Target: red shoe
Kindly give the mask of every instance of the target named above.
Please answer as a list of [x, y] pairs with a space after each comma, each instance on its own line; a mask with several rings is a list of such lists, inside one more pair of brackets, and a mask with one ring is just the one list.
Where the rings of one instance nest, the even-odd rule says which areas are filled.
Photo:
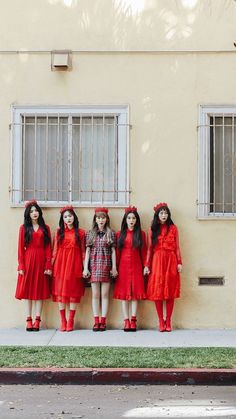
[[99, 317], [97, 316], [94, 317], [94, 322], [93, 331], [95, 332], [100, 331], [100, 328]]
[[130, 327], [130, 331], [132, 332], [136, 332], [137, 325], [137, 321], [136, 316], [132, 316], [131, 318]]
[[163, 319], [159, 321], [159, 331], [162, 332], [166, 331], [166, 321], [165, 323], [164, 319]]
[[102, 317], [101, 320], [99, 331], [104, 332], [102, 331], [106, 331], [106, 317]]
[[172, 330], [171, 324], [171, 320], [170, 319], [166, 319], [166, 329], [165, 327], [166, 332], [171, 332]]
[[129, 319], [125, 319], [124, 322], [124, 330], [123, 328], [124, 332], [129, 332], [131, 327], [130, 320]]
[[35, 321], [33, 325], [33, 331], [39, 331], [40, 327], [40, 324], [41, 320], [40, 316], [36, 316]]
[[32, 317], [28, 316], [26, 320], [26, 331], [33, 331]]

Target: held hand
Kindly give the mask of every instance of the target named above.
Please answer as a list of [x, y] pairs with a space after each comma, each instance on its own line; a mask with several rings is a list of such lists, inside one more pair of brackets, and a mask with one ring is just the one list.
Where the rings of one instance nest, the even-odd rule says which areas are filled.
[[24, 271], [23, 270], [19, 270], [18, 273], [20, 275], [24, 275]]
[[51, 276], [52, 275], [52, 271], [49, 269], [48, 269], [44, 271], [44, 274]]
[[86, 278], [90, 277], [90, 275], [91, 275], [89, 270], [85, 268], [84, 267], [83, 273], [83, 277]]
[[116, 268], [112, 268], [112, 271], [111, 269], [110, 273], [113, 278], [116, 278], [118, 275], [117, 269]]
[[182, 266], [183, 265], [179, 264], [178, 263], [177, 268], [178, 273], [181, 273], [182, 271]]
[[150, 273], [150, 269], [146, 266], [145, 265], [143, 272], [144, 275], [149, 275]]

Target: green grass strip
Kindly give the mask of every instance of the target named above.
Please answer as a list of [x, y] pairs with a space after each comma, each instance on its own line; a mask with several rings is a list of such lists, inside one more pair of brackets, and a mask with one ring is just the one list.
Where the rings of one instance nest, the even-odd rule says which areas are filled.
[[84, 367], [95, 368], [103, 367], [104, 368], [197, 368], [236, 368], [236, 348], [169, 348], [159, 349], [143, 348], [85, 347], [21, 347], [8, 346], [0, 348], [0, 367], [43, 367], [80, 368]]

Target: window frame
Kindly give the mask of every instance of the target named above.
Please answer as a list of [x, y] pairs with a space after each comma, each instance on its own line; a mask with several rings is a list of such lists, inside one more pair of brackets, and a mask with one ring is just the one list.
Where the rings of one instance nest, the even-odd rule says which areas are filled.
[[[25, 203], [22, 199], [22, 163], [23, 159], [21, 121], [22, 116], [30, 117], [39, 116], [45, 117], [46, 116], [66, 117], [93, 116], [109, 116], [114, 115], [118, 116], [119, 121], [118, 132], [119, 143], [118, 154], [120, 156], [117, 167], [118, 175], [118, 195], [121, 188], [125, 191], [123, 200], [115, 202], [105, 201], [90, 202], [80, 201], [71, 201], [72, 191], [69, 192], [70, 200], [66, 201], [49, 201], [37, 200], [39, 204], [44, 207], [60, 207], [65, 205], [65, 203], [69, 203], [76, 207], [92, 207], [100, 205], [105, 205], [111, 207], [124, 207], [129, 205], [130, 197], [130, 177], [129, 138], [129, 105], [66, 105], [56, 105], [52, 106], [48, 105], [17, 105], [13, 104], [11, 107], [11, 154], [10, 177], [10, 201], [11, 207], [24, 207]], [[70, 176], [70, 181], [72, 186], [73, 181]]]
[[210, 130], [206, 130], [205, 127], [209, 125], [210, 117], [225, 116], [223, 117], [232, 116], [236, 116], [236, 105], [203, 105], [199, 105], [198, 128], [198, 189], [197, 212], [197, 216], [199, 220], [236, 220], [236, 210], [234, 213], [218, 212], [210, 213]]

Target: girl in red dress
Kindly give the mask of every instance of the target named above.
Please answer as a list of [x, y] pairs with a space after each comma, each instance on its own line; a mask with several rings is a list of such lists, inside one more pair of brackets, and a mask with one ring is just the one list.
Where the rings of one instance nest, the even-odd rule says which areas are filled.
[[[144, 231], [141, 230], [140, 218], [136, 207], [130, 207], [125, 209], [125, 213], [121, 225], [121, 231], [117, 233], [117, 255], [118, 277], [115, 284], [114, 291], [114, 298], [122, 300], [122, 307], [124, 318], [124, 331], [127, 332], [129, 331], [136, 332], [136, 318], [138, 301], [146, 298], [145, 292], [143, 271], [146, 257], [146, 239]], [[130, 322], [129, 308], [131, 312], [131, 320]]]
[[[155, 214], [150, 228], [148, 234], [148, 248], [145, 272], [146, 274], [150, 274], [149, 277], [147, 291], [147, 298], [155, 302], [157, 312], [159, 320], [159, 330], [162, 332], [166, 331], [171, 332], [171, 318], [174, 306], [174, 299], [180, 297], [180, 273], [182, 270], [182, 264], [179, 244], [178, 231], [171, 218], [171, 214], [167, 204], [165, 203], [159, 203], [154, 208]], [[163, 311], [163, 302], [166, 301], [166, 319], [164, 322]]]
[[[92, 306], [94, 317], [94, 322], [93, 331], [106, 331], [106, 319], [108, 310], [109, 298], [109, 293], [111, 277], [117, 277], [116, 262], [116, 254], [115, 250], [116, 242], [115, 234], [110, 227], [110, 221], [107, 208], [96, 208], [95, 211], [92, 228], [86, 235], [86, 253], [83, 276], [88, 279], [91, 284], [92, 292]], [[101, 308], [101, 321], [99, 320], [100, 310]]]
[[[66, 206], [60, 210], [61, 215], [59, 222], [59, 227], [55, 234], [53, 250], [53, 273], [52, 296], [53, 301], [58, 303], [60, 313], [61, 323], [60, 330], [69, 332], [74, 329], [74, 318], [76, 311], [77, 305], [84, 294], [85, 288], [82, 276], [83, 264], [85, 253], [85, 231], [79, 228], [79, 222], [72, 206]], [[67, 322], [66, 313], [66, 305], [69, 304], [69, 317]]]
[[[15, 296], [18, 299], [22, 299], [26, 300], [27, 313], [26, 328], [27, 331], [39, 331], [40, 325], [43, 300], [50, 298], [50, 293], [48, 275], [52, 274], [51, 257], [51, 236], [49, 227], [45, 224], [41, 209], [35, 200], [26, 202], [24, 216], [24, 224], [20, 226], [19, 232], [18, 249], [18, 278]], [[33, 302], [36, 316], [34, 323], [32, 323], [32, 316]]]

